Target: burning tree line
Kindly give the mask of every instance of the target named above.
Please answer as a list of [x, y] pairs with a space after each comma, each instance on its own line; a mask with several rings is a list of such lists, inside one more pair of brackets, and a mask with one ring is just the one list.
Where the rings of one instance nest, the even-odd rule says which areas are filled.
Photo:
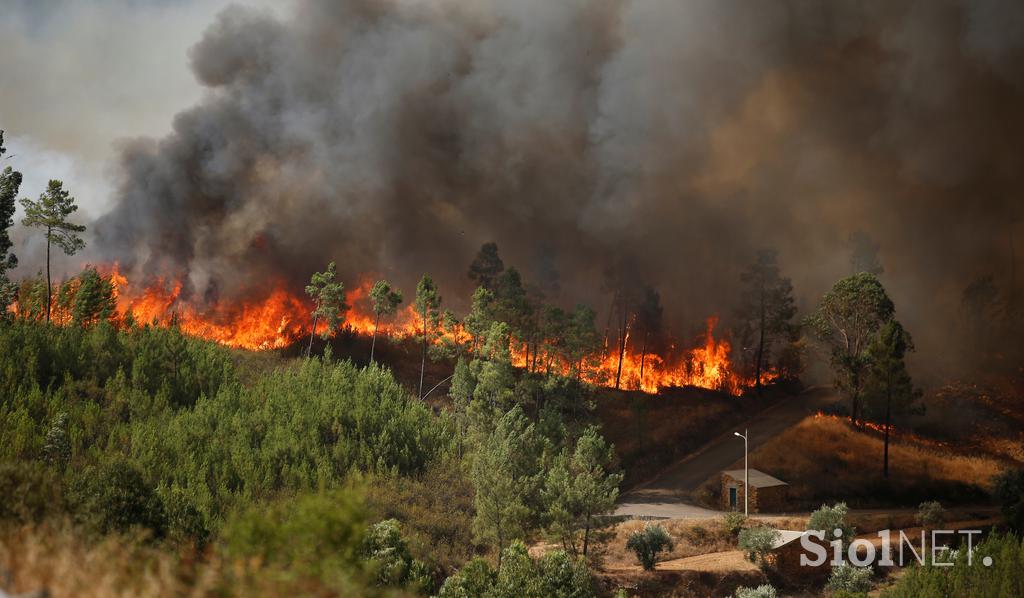
[[[80, 275], [49, 286], [41, 275], [20, 281], [11, 311], [17, 318], [90, 326], [102, 321], [129, 327], [140, 323], [179, 327], [182, 332], [237, 347], [255, 350], [283, 348], [303, 341], [306, 354], [312, 353], [314, 336], [329, 337], [342, 329], [371, 338], [371, 360], [380, 335], [392, 340], [413, 339], [422, 345], [421, 374], [427, 359], [497, 358], [496, 343], [506, 346], [499, 353], [514, 366], [531, 373], [556, 374], [603, 386], [657, 392], [660, 388], [689, 385], [740, 394], [745, 387], [756, 386], [758, 368], [761, 382], [791, 373], [785, 346], [777, 359], [770, 359], [771, 347], [777, 346], [780, 330], [791, 336], [794, 330], [772, 322], [780, 316], [792, 317], [791, 311], [765, 307], [767, 324], [762, 335], [756, 317], [742, 331], [764, 342], [754, 347], [751, 377], [740, 374], [730, 359], [731, 343], [713, 336], [717, 318], [709, 318], [702, 343], [693, 349], [677, 349], [661, 327], [661, 302], [655, 289], [620, 287], [615, 292], [612, 314], [618, 325], [599, 332], [594, 309], [582, 304], [570, 310], [544, 303], [542, 297], [525, 284], [517, 268], [504, 266], [493, 243], [485, 244], [469, 268], [469, 277], [477, 284], [468, 313], [461, 317], [444, 307], [436, 282], [427, 274], [421, 279], [410, 302], [387, 281], [363, 281], [350, 291], [338, 278], [333, 262], [324, 272], [314, 273], [304, 299], [289, 292], [283, 284], [275, 283], [265, 299], [231, 304], [217, 303], [203, 310], [182, 299], [182, 283], [159, 279], [138, 291], [115, 266], [104, 268], [87, 266]], [[744, 278], [759, 280], [745, 299], [759, 306], [762, 298], [757, 289], [772, 286], [756, 264]], [[761, 260], [772, 261], [774, 256], [765, 253]], [[767, 305], [775, 305], [771, 297], [763, 298]]]
[[598, 330], [595, 310], [583, 304], [569, 310], [545, 303], [543, 294], [526, 284], [515, 267], [505, 268], [495, 243], [485, 243], [469, 268], [468, 277], [476, 283], [469, 313], [462, 318], [442, 307], [442, 298], [431, 276], [424, 276], [417, 287], [414, 300], [400, 311], [404, 296], [386, 281], [362, 282], [350, 291], [337, 277], [335, 264], [314, 275], [304, 297], [291, 292], [283, 281], [266, 281], [267, 294], [253, 300], [217, 301], [200, 307], [183, 295], [183, 281], [157, 278], [140, 287], [120, 273], [117, 264], [84, 268], [80, 275], [54, 285], [51, 274], [51, 249], [73, 255], [86, 246], [80, 235], [86, 227], [70, 221], [78, 206], [60, 181], [53, 180], [38, 201], [20, 199], [25, 211], [24, 225], [42, 230], [47, 241], [45, 272], [15, 284], [8, 282], [6, 271], [17, 265], [7, 231], [13, 220], [15, 200], [22, 176], [8, 167], [2, 174], [1, 295], [3, 310], [23, 319], [90, 326], [104, 320], [127, 328], [139, 323], [179, 327], [185, 333], [231, 346], [254, 350], [282, 348], [309, 337], [305, 352], [311, 353], [315, 333], [327, 338], [343, 327], [371, 337], [371, 360], [379, 332], [390, 338], [415, 338], [422, 343], [421, 373], [428, 357], [480, 356], [497, 341], [508, 345], [508, 361], [528, 372], [557, 374], [604, 386], [653, 392], [665, 387], [690, 385], [740, 394], [745, 387], [800, 372], [791, 284], [779, 275], [774, 252], [764, 251], [743, 277], [746, 288], [738, 315], [740, 336], [750, 368], [736, 367], [730, 342], [713, 336], [718, 317], [709, 318], [701, 345], [691, 349], [677, 347], [663, 328], [661, 298], [656, 290], [632, 277], [633, 268], [621, 265], [607, 272], [605, 289], [613, 298], [602, 335]]

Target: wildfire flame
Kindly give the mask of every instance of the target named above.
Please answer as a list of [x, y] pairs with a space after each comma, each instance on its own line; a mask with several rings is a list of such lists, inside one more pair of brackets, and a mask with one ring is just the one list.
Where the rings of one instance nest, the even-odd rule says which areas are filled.
[[[739, 396], [745, 387], [753, 386], [754, 381], [742, 378], [734, 371], [729, 358], [731, 346], [727, 340], [715, 338], [714, 333], [719, 318], [712, 316], [707, 319], [703, 345], [684, 351], [676, 351], [676, 356], [639, 352], [628, 348], [623, 352], [620, 375], [618, 343], [608, 343], [602, 353], [590, 367], [585, 369], [581, 378], [592, 384], [614, 388], [618, 377], [620, 389], [639, 390], [653, 394], [664, 388], [689, 386], [724, 391]], [[526, 367], [526, 351], [518, 350], [513, 352], [513, 362], [520, 367]], [[762, 373], [762, 383], [768, 382], [777, 376], [771, 371]], [[563, 374], [568, 372], [568, 368], [563, 366], [558, 369]], [[629, 332], [628, 328], [626, 332], [628, 346]]]
[[[173, 321], [184, 333], [228, 346], [250, 350], [267, 350], [288, 347], [311, 334], [313, 305], [307, 297], [290, 292], [283, 281], [272, 282], [266, 296], [233, 302], [215, 301], [199, 306], [182, 297], [182, 282], [158, 279], [140, 288], [132, 284], [115, 266], [105, 269], [113, 285], [119, 321], [129, 317], [141, 324], [170, 325]], [[627, 348], [622, 355], [620, 375], [618, 343], [607, 342], [603, 350], [587, 359], [579, 375], [586, 382], [602, 386], [618, 388], [656, 393], [662, 388], [691, 386], [722, 391], [737, 395], [754, 382], [737, 375], [730, 361], [731, 343], [713, 336], [718, 317], [709, 317], [701, 346], [686, 350], [671, 349], [665, 354], [638, 351], [629, 346], [627, 329]], [[377, 327], [378, 335], [394, 338], [407, 338], [421, 334], [423, 321], [412, 305], [407, 304], [393, 315], [377, 320], [368, 302], [372, 281], [363, 280], [347, 292], [348, 309], [344, 325], [355, 334], [370, 336]], [[513, 339], [512, 360], [517, 367], [539, 369], [568, 375], [572, 369], [570, 364], [553, 362], [549, 357], [541, 367], [528, 348]], [[58, 323], [70, 322], [70, 315], [54, 308], [51, 318]], [[763, 383], [777, 377], [770, 371], [762, 375]], [[321, 321], [316, 332], [325, 332]]]
[[[890, 424], [889, 430], [890, 438], [901, 441], [914, 443], [925, 446], [942, 449], [951, 447], [949, 442], [923, 437], [907, 429]], [[884, 424], [862, 419], [856, 424], [859, 430], [872, 433], [881, 436], [885, 434], [885, 428]], [[826, 413], [819, 410], [814, 414], [813, 419], [840, 422], [846, 425], [853, 426], [849, 417]]]

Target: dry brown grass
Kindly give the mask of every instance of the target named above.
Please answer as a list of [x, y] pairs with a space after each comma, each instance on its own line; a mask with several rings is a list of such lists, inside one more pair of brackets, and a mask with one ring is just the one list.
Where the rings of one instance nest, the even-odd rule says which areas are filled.
[[194, 586], [202, 594], [202, 584], [187, 583], [180, 575], [182, 562], [176, 556], [146, 546], [140, 539], [117, 536], [112, 536], [90, 543], [66, 526], [44, 526], [7, 530], [0, 539], [0, 566], [3, 570], [5, 589], [12, 592], [29, 592], [47, 589], [51, 596], [68, 596], [91, 597], [193, 595], [189, 586]]
[[649, 523], [661, 525], [675, 541], [675, 547], [672, 551], [661, 554], [660, 560], [668, 560], [736, 549], [736, 542], [732, 535], [724, 528], [723, 522], [719, 519], [676, 519], [651, 522], [633, 520], [620, 523], [613, 530], [603, 552], [603, 564], [610, 568], [635, 565], [637, 561], [634, 553], [626, 549], [626, 542], [630, 534], [642, 528]]
[[214, 550], [200, 556], [190, 548], [179, 550], [146, 542], [145, 538], [113, 535], [98, 539], [85, 536], [67, 524], [44, 524], [32, 527], [0, 529], [0, 588], [14, 595], [44, 590], [52, 597], [90, 598], [188, 596], [340, 596], [360, 594], [360, 585], [341, 581], [332, 590], [315, 580], [302, 579], [289, 572], [264, 566], [257, 560], [243, 561], [220, 558]]
[[898, 438], [890, 443], [890, 477], [886, 483], [882, 476], [883, 441], [879, 433], [854, 428], [848, 421], [832, 417], [811, 416], [751, 453], [751, 466], [768, 472], [790, 483], [790, 497], [795, 505], [812, 506], [815, 501], [841, 499], [864, 505], [898, 502], [915, 505], [915, 500], [939, 499], [946, 503], [976, 500], [990, 490], [993, 478], [1004, 470], [1007, 463], [991, 456], [959, 453], [954, 447], [908, 436]]

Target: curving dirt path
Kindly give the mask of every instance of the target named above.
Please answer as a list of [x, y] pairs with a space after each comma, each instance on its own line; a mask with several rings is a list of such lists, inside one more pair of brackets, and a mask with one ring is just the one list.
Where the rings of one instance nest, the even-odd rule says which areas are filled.
[[[701, 507], [693, 503], [691, 496], [706, 480], [726, 469], [743, 456], [743, 442], [730, 430], [664, 470], [655, 478], [630, 490], [621, 496], [614, 515], [641, 518], [711, 518], [720, 516], [722, 512]], [[764, 411], [746, 423], [737, 427], [740, 432], [746, 427], [749, 431], [749, 450], [752, 452], [767, 441], [822, 408], [839, 400], [830, 387], [813, 387]], [[752, 462], [749, 467], [756, 468], [756, 463]]]

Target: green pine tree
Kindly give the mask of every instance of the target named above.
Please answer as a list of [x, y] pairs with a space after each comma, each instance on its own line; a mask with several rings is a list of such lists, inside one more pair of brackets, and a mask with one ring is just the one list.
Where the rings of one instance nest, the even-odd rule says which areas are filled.
[[77, 234], [86, 230], [86, 226], [73, 224], [67, 218], [78, 209], [74, 199], [59, 180], [50, 180], [46, 191], [40, 195], [39, 201], [35, 201], [25, 198], [20, 200], [26, 215], [21, 222], [24, 226], [44, 229], [46, 238], [46, 278], [47, 286], [46, 309], [46, 321], [50, 321], [52, 297], [51, 278], [51, 247], [56, 244], [67, 255], [72, 255], [85, 247], [85, 242]]

